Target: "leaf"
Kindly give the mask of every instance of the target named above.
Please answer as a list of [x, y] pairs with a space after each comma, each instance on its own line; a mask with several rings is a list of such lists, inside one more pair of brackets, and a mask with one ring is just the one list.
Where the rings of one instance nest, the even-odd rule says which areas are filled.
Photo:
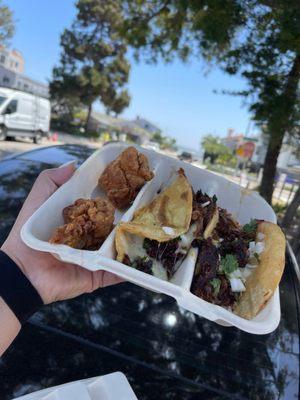
[[250, 234], [255, 232], [257, 228], [257, 221], [255, 219], [251, 219], [249, 223], [244, 225], [243, 227], [243, 231], [247, 234]]
[[229, 275], [238, 268], [238, 262], [236, 256], [231, 254], [227, 254], [226, 256], [221, 258], [220, 266], [219, 270], [226, 275]]
[[255, 252], [254, 255], [255, 258], [258, 263], [260, 262], [259, 254]]
[[211, 284], [214, 290], [214, 295], [217, 296], [219, 292], [221, 284], [221, 280], [217, 278], [213, 278], [209, 283]]

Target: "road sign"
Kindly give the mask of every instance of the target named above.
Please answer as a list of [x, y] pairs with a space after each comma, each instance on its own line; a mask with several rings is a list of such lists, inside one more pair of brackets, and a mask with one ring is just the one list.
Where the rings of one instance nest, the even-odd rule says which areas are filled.
[[240, 146], [238, 148], [236, 151], [236, 155], [240, 157], [246, 158], [250, 159], [252, 156], [255, 148], [255, 144], [254, 143], [249, 141], [244, 143]]

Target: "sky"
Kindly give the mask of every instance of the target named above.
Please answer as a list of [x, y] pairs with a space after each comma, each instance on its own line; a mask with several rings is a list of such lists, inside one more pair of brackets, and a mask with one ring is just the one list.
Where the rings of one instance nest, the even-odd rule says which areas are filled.
[[[250, 116], [241, 98], [234, 96], [215, 94], [213, 90], [242, 90], [245, 86], [244, 81], [237, 77], [230, 77], [217, 68], [213, 68], [209, 73], [205, 75], [205, 68], [201, 60], [194, 59], [187, 64], [178, 61], [166, 65], [162, 62], [155, 65], [149, 65], [142, 61], [137, 63], [132, 60], [131, 72], [128, 87], [131, 97], [131, 105], [120, 115], [125, 118], [133, 119], [139, 116], [145, 118], [154, 123], [162, 129], [163, 133], [176, 138], [178, 143], [197, 150], [202, 137], [208, 133], [225, 136], [228, 128], [233, 128], [238, 133], [244, 133], [250, 120]], [[58, 63], [60, 52], [60, 35], [64, 29], [70, 26], [76, 12], [73, 0], [6, 0], [13, 12], [16, 25], [16, 32], [10, 43], [11, 47], [21, 51], [25, 59], [25, 74], [34, 79], [46, 82], [50, 79], [53, 66]]]

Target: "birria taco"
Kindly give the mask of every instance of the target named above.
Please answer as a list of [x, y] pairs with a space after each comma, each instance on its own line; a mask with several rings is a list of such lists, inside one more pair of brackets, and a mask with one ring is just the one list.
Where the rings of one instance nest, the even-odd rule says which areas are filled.
[[241, 317], [248, 319], [254, 318], [271, 297], [278, 286], [283, 272], [285, 261], [285, 238], [281, 230], [276, 224], [259, 220], [252, 220], [244, 226], [240, 226], [225, 209], [219, 208], [219, 222], [209, 238], [199, 238], [192, 244], [198, 248], [198, 255], [191, 289], [192, 293], [205, 300], [229, 309]]
[[191, 186], [183, 170], [179, 170], [176, 178], [171, 185], [156, 196], [153, 201], [136, 212], [131, 222], [119, 224], [116, 231], [116, 240], [117, 260], [144, 272], [148, 273], [165, 280], [170, 280], [183, 261], [191, 247], [192, 241], [200, 234], [209, 235], [216, 225], [218, 220], [218, 210], [215, 203], [200, 192], [194, 194]]

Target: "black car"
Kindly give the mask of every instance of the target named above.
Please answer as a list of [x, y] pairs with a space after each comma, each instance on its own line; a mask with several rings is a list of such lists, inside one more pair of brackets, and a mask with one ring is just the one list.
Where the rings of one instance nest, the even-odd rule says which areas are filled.
[[[138, 398], [143, 400], [172, 399], [184, 400], [201, 399], [249, 399], [254, 400], [299, 399], [299, 279], [296, 267], [288, 251], [285, 271], [280, 287], [282, 315], [280, 325], [273, 333], [261, 336], [248, 334], [235, 328], [224, 327], [197, 316], [179, 307], [174, 300], [167, 296], [149, 291], [129, 283], [125, 283], [99, 290], [75, 299], [46, 306], [31, 318], [12, 345], [0, 360], [0, 400], [7, 400], [37, 390], [71, 381], [105, 374], [121, 370], [127, 377]], [[7, 235], [26, 196], [39, 172], [46, 168], [53, 167], [75, 158], [79, 164], [94, 151], [86, 147], [69, 145], [42, 148], [0, 162], [0, 238], [2, 243]]]

